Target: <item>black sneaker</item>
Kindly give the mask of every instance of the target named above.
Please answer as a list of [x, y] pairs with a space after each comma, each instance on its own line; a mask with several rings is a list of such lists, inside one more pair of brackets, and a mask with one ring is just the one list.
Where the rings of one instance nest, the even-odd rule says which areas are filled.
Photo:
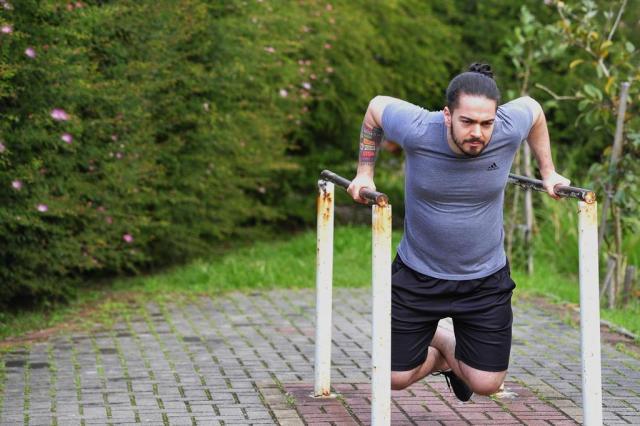
[[451, 369], [447, 371], [442, 371], [431, 374], [434, 375], [443, 375], [445, 379], [450, 390], [454, 390], [453, 391], [456, 397], [460, 400], [464, 402], [469, 401], [469, 400], [473, 394], [472, 390], [468, 387], [466, 383], [457, 376]]

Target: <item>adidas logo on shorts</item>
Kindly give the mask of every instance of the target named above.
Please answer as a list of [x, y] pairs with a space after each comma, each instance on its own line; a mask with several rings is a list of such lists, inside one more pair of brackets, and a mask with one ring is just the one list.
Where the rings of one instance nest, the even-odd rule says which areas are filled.
[[499, 168], [499, 166], [494, 162], [486, 169], [489, 171], [498, 170]]

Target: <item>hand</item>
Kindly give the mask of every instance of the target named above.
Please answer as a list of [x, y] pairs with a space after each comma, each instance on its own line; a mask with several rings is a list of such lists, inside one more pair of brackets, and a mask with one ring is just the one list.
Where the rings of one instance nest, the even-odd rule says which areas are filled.
[[556, 186], [570, 186], [570, 180], [557, 173], [554, 171], [542, 178], [543, 186], [547, 192], [551, 197], [555, 199], [561, 198], [553, 191]]
[[360, 197], [359, 193], [362, 188], [367, 188], [375, 191], [376, 187], [373, 180], [371, 176], [365, 175], [357, 175], [352, 181], [348, 188], [347, 187], [347, 192], [353, 197], [354, 201], [364, 204], [368, 204], [368, 200]]

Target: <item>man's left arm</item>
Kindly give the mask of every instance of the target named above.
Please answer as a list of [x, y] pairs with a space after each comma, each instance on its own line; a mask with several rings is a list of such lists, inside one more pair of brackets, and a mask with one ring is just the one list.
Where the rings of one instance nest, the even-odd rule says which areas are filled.
[[541, 106], [537, 101], [530, 97], [525, 97], [521, 99], [523, 100], [532, 113], [532, 125], [527, 137], [527, 141], [536, 158], [542, 178], [543, 185], [549, 195], [555, 199], [561, 198], [554, 193], [554, 187], [559, 186], [568, 186], [570, 181], [556, 172], [551, 153], [550, 140], [545, 114]]

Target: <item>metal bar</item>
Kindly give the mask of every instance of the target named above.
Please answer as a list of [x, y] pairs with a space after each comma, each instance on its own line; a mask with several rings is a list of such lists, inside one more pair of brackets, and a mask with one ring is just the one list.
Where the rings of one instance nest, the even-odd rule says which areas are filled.
[[602, 405], [601, 360], [600, 333], [599, 288], [598, 228], [597, 217], [597, 203], [579, 202], [579, 263], [581, 339], [582, 377], [583, 421], [585, 426], [601, 425], [603, 420]]
[[330, 386], [332, 319], [332, 290], [333, 256], [334, 210], [334, 184], [323, 180], [318, 182], [319, 190], [317, 205], [317, 248], [316, 271], [316, 329], [315, 352], [315, 371], [314, 397], [326, 397], [331, 395]]
[[[559, 186], [555, 188], [555, 193], [561, 197], [574, 198], [589, 204], [596, 202], [596, 195], [592, 190], [569, 186]], [[534, 190], [540, 192], [547, 192], [542, 185], [542, 180], [534, 179], [523, 176], [513, 174], [509, 174], [508, 182], [526, 189]]]
[[[380, 206], [385, 206], [389, 204], [388, 198], [386, 194], [375, 191], [370, 190], [363, 188], [360, 192], [361, 197], [368, 200], [372, 203], [376, 204]], [[351, 181], [328, 170], [323, 170], [320, 175], [321, 179], [331, 182], [346, 189], [351, 183]]]
[[392, 222], [391, 206], [387, 205], [383, 207], [374, 204], [372, 208], [372, 384], [371, 413], [372, 425], [390, 425], [391, 374], [391, 249]]

